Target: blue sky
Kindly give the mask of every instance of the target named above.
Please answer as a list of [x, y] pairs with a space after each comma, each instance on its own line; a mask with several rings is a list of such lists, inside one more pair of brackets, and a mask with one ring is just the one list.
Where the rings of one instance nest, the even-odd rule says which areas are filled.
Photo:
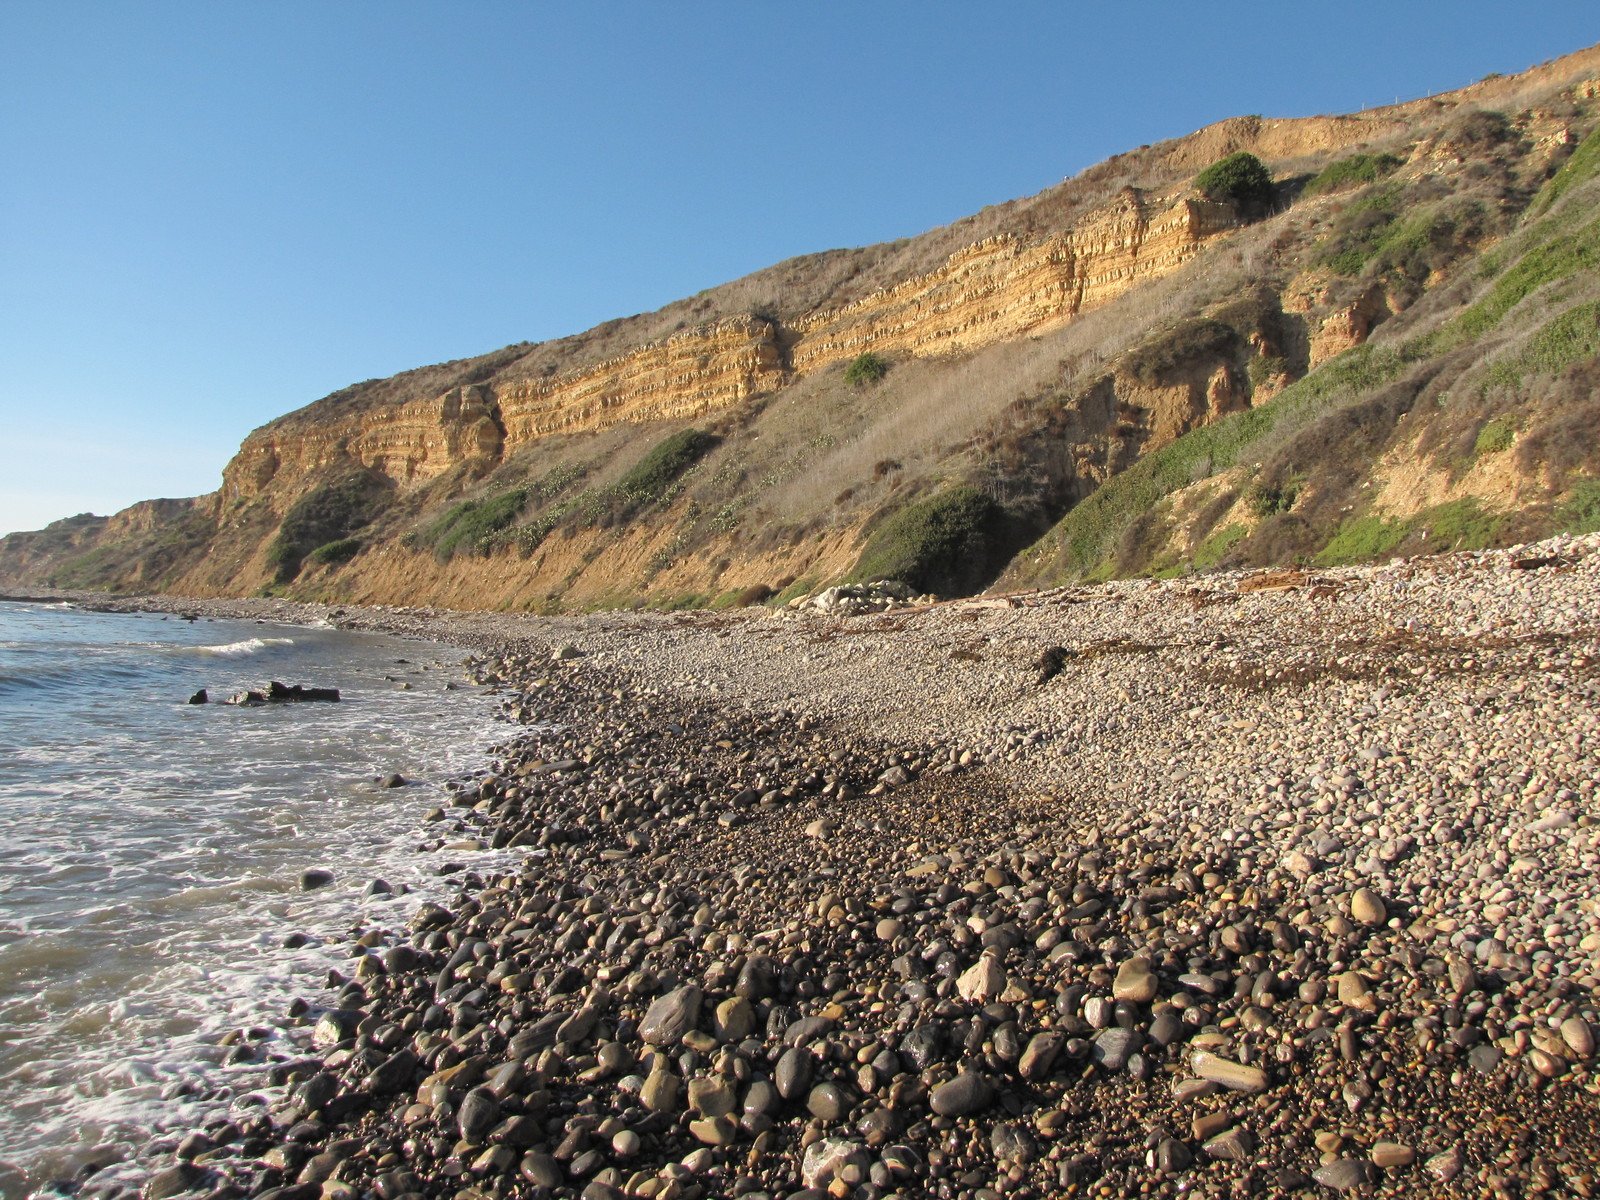
[[1344, 111], [1464, 85], [1493, 70], [1509, 73], [1600, 40], [1600, 9], [1592, 1], [1296, 4], [842, 3], [430, 3], [118, 4], [7, 0], [0, 24], [0, 533], [83, 511], [110, 512], [140, 498], [205, 493], [249, 429], [358, 379], [562, 334], [653, 307], [796, 254], [913, 235], [991, 204], [1040, 190], [1112, 154], [1242, 113], [1287, 116]]

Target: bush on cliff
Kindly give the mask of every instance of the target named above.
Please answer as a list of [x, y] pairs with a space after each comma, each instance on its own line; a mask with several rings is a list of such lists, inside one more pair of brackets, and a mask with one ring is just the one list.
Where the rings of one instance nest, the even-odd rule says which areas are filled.
[[1308, 182], [1302, 191], [1302, 196], [1308, 197], [1350, 186], [1373, 183], [1402, 165], [1402, 159], [1387, 153], [1359, 153], [1334, 161]]
[[938, 493], [899, 511], [882, 523], [869, 540], [847, 582], [866, 582], [885, 579], [898, 580], [918, 590], [946, 595], [970, 594], [987, 585], [1011, 550], [1007, 514], [987, 494], [969, 486], [958, 486]]
[[1195, 187], [1208, 198], [1216, 201], [1233, 203], [1242, 209], [1257, 211], [1269, 207], [1274, 197], [1274, 187], [1270, 172], [1260, 159], [1245, 150], [1223, 157], [1199, 173], [1194, 180]]
[[508, 527], [521, 512], [528, 499], [528, 489], [518, 488], [479, 499], [463, 501], [453, 506], [419, 533], [417, 542], [432, 549], [439, 562], [446, 562], [457, 553], [468, 551], [485, 555], [492, 548], [492, 536]]
[[308, 558], [312, 563], [329, 565], [347, 563], [360, 552], [364, 545], [362, 539], [355, 537], [347, 537], [322, 544], [311, 551]]
[[683, 474], [721, 440], [707, 431], [687, 427], [654, 446], [612, 489], [624, 515], [665, 498], [673, 485]]
[[298, 576], [304, 560], [314, 549], [346, 538], [369, 523], [377, 513], [387, 481], [375, 472], [356, 472], [312, 490], [295, 503], [285, 516], [267, 554], [267, 561], [277, 584], [286, 584]]
[[858, 387], [863, 387], [881, 380], [888, 373], [889, 364], [883, 357], [868, 350], [856, 357], [847, 367], [844, 377], [846, 384]]

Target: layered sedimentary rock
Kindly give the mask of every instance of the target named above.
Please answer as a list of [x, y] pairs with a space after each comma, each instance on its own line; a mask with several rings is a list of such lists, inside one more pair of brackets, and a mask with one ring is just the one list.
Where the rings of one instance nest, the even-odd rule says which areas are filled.
[[324, 468], [354, 463], [379, 470], [401, 484], [427, 480], [463, 463], [498, 461], [503, 448], [503, 436], [489, 387], [482, 385], [454, 388], [440, 396], [386, 408], [376, 408], [333, 420], [277, 422], [251, 433], [223, 472], [222, 504], [268, 492], [286, 493], [286, 485]]
[[512, 380], [497, 384], [495, 390], [508, 449], [552, 433], [598, 430], [622, 422], [693, 419], [779, 387], [786, 376], [777, 325], [765, 318], [749, 316], [694, 329], [576, 372], [537, 380]]
[[1205, 240], [1234, 224], [1233, 209], [1187, 195], [1163, 205], [1152, 215], [1143, 196], [1129, 187], [1112, 204], [1069, 231], [1030, 244], [1008, 234], [989, 238], [954, 254], [942, 268], [837, 309], [821, 312], [797, 322], [798, 341], [791, 352], [794, 371], [807, 373], [867, 351], [907, 353], [922, 356], [975, 350], [995, 342], [1050, 328], [1111, 299], [1137, 283], [1167, 273], [1192, 258]]
[[818, 311], [785, 327], [751, 314], [706, 325], [572, 371], [535, 377], [504, 376], [420, 401], [367, 407], [344, 415], [277, 422], [251, 434], [224, 473], [223, 504], [269, 492], [287, 504], [300, 480], [320, 470], [350, 463], [379, 470], [402, 485], [427, 481], [456, 466], [490, 465], [532, 440], [560, 433], [594, 432], [622, 423], [698, 419], [777, 389], [789, 380], [852, 358], [865, 350], [926, 356], [973, 351], [994, 343], [1058, 325], [1138, 284], [1176, 269], [1195, 254], [1206, 240], [1233, 225], [1232, 209], [1187, 195], [1165, 198], [1154, 209], [1132, 188], [1071, 230], [1029, 242], [1007, 234], [986, 239], [954, 253], [941, 267], [844, 306]]

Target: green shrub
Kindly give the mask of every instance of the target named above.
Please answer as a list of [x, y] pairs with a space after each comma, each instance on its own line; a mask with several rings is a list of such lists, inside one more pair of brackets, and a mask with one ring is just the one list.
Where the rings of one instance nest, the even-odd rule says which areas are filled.
[[1320, 565], [1339, 565], [1373, 560], [1387, 554], [1396, 548], [1411, 532], [1410, 524], [1402, 520], [1390, 520], [1374, 515], [1349, 518], [1342, 523], [1330, 541], [1317, 555], [1315, 561]]
[[1201, 570], [1209, 570], [1219, 565], [1233, 548], [1250, 534], [1248, 528], [1241, 524], [1231, 524], [1211, 534], [1195, 549], [1192, 559], [1194, 567]]
[[1600, 219], [1571, 232], [1558, 232], [1532, 246], [1500, 275], [1488, 292], [1436, 334], [1428, 344], [1430, 349], [1442, 350], [1463, 344], [1493, 328], [1513, 308], [1537, 288], [1600, 267]]
[[1475, 458], [1490, 454], [1500, 453], [1511, 448], [1515, 439], [1515, 426], [1509, 418], [1497, 417], [1485, 423], [1480, 429], [1476, 437], [1473, 454]]
[[708, 451], [719, 443], [720, 439], [711, 433], [688, 427], [670, 436], [651, 449], [612, 489], [614, 497], [625, 514], [661, 500], [666, 497], [673, 484]]
[[783, 584], [777, 594], [771, 597], [767, 602], [770, 606], [781, 607], [802, 596], [809, 595], [818, 585], [818, 580], [812, 577], [805, 577], [792, 580]]
[[1357, 184], [1370, 184], [1397, 169], [1403, 162], [1398, 157], [1385, 153], [1362, 153], [1340, 159], [1330, 164], [1305, 185], [1302, 194], [1309, 197]]
[[988, 583], [1007, 551], [1004, 512], [987, 494], [967, 486], [956, 486], [915, 503], [889, 517], [870, 537], [848, 581], [865, 582], [883, 579], [898, 580], [920, 591], [950, 595], [970, 594]]
[[1251, 357], [1247, 365], [1248, 377], [1253, 389], [1258, 389], [1275, 379], [1286, 377], [1289, 370], [1287, 360], [1280, 356], [1258, 355]]
[[1392, 189], [1379, 188], [1346, 209], [1333, 233], [1318, 246], [1313, 260], [1337, 274], [1353, 277], [1369, 270], [1374, 275], [1388, 275], [1419, 286], [1433, 270], [1449, 263], [1482, 223], [1483, 213], [1472, 203], [1452, 201], [1407, 212], [1404, 198]]
[[1275, 193], [1270, 172], [1260, 159], [1245, 150], [1229, 155], [1208, 166], [1195, 177], [1194, 186], [1210, 200], [1231, 202], [1245, 208], [1262, 208], [1270, 204]]
[[1272, 482], [1258, 481], [1251, 486], [1246, 497], [1248, 507], [1255, 516], [1263, 519], [1290, 511], [1294, 505], [1303, 482], [1300, 476], [1293, 476], [1285, 480]]
[[360, 538], [348, 537], [324, 543], [312, 550], [308, 557], [312, 562], [320, 564], [341, 564], [354, 558], [362, 550], [364, 543]]
[[888, 373], [889, 367], [888, 361], [874, 352], [868, 351], [857, 356], [847, 367], [844, 377], [846, 383], [852, 386], [862, 387], [879, 381]]
[[1046, 579], [1107, 577], [1115, 571], [1107, 559], [1128, 526], [1173, 492], [1239, 463], [1267, 434], [1288, 433], [1306, 427], [1342, 401], [1390, 381], [1403, 370], [1408, 360], [1393, 350], [1368, 343], [1336, 357], [1288, 387], [1269, 403], [1230, 415], [1192, 431], [1139, 460], [1101, 486], [1062, 517], [1052, 536], [1058, 556], [1055, 569], [1044, 572]]
[[1483, 549], [1494, 544], [1501, 524], [1500, 516], [1485, 511], [1477, 499], [1469, 497], [1429, 508], [1413, 518], [1407, 525], [1426, 533], [1425, 548], [1430, 552]]
[[1562, 531], [1577, 534], [1600, 532], [1600, 480], [1582, 479], [1570, 488], [1563, 502], [1557, 505], [1554, 515], [1557, 527]]
[[509, 527], [522, 510], [528, 500], [528, 488], [518, 488], [480, 499], [463, 501], [453, 506], [421, 531], [417, 540], [424, 546], [431, 547], [436, 558], [443, 563], [462, 551], [486, 555], [494, 548], [493, 535]]
[[278, 584], [290, 583], [299, 573], [303, 559], [316, 548], [345, 538], [370, 522], [376, 511], [384, 486], [382, 478], [372, 473], [355, 473], [314, 489], [295, 503], [285, 516], [267, 554], [267, 561]]
[[1571, 308], [1540, 327], [1519, 351], [1494, 362], [1488, 370], [1485, 387], [1516, 388], [1530, 374], [1555, 375], [1574, 363], [1600, 354], [1600, 301], [1592, 301]]

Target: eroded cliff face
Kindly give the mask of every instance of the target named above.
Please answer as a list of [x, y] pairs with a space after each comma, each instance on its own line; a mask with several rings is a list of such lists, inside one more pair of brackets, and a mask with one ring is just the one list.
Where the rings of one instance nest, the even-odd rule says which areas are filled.
[[293, 500], [303, 480], [322, 470], [352, 463], [380, 471], [401, 485], [430, 480], [456, 466], [486, 466], [501, 459], [505, 439], [491, 391], [485, 384], [454, 388], [440, 396], [390, 407], [373, 409], [331, 420], [282, 422], [251, 433], [223, 472], [222, 507], [268, 494], [277, 496], [280, 510]]
[[598, 431], [620, 423], [693, 419], [734, 406], [758, 394], [777, 389], [787, 376], [777, 323], [761, 317], [747, 316], [695, 329], [581, 371], [544, 380], [511, 380], [494, 388], [509, 451], [549, 434]]
[[843, 306], [824, 308], [785, 325], [753, 314], [702, 326], [575, 371], [456, 387], [439, 396], [315, 421], [282, 421], [252, 433], [223, 473], [222, 505], [266, 496], [281, 512], [314, 474], [348, 462], [380, 471], [402, 486], [427, 482], [458, 466], [479, 472], [538, 439], [556, 434], [595, 433], [621, 424], [698, 419], [734, 408], [799, 377], [845, 362], [866, 351], [923, 357], [963, 353], [1060, 325], [1141, 283], [1172, 272], [1237, 223], [1232, 208], [1180, 193], [1150, 199], [1129, 187], [1113, 203], [1066, 232], [1031, 241], [1008, 235], [988, 238], [953, 254], [942, 267]]
[[1236, 220], [1232, 208], [1187, 195], [1162, 199], [1155, 206], [1130, 187], [1111, 205], [1065, 233], [1028, 243], [1013, 236], [994, 236], [952, 255], [943, 268], [837, 309], [820, 312], [796, 323], [799, 339], [791, 355], [795, 371], [803, 373], [824, 368], [869, 350], [926, 356], [969, 351], [1060, 325], [1147, 280], [1160, 277], [1190, 260], [1207, 240], [1232, 228]]
[[[325, 536], [361, 543], [353, 558], [317, 559], [294, 584], [297, 590], [385, 602], [441, 601], [469, 606], [625, 599], [837, 574], [874, 517], [954, 478], [973, 478], [1006, 503], [1038, 492], [1040, 504], [1075, 503], [1136, 461], [1197, 427], [1265, 401], [1308, 371], [1400, 322], [1431, 277], [1397, 290], [1383, 276], [1335, 277], [1323, 248], [1345, 235], [1337, 197], [1294, 190], [1337, 156], [1393, 150], [1406, 162], [1395, 181], [1433, 180], [1424, 201], [1498, 170], [1510, 181], [1490, 198], [1530, 194], [1592, 124], [1600, 48], [1512, 79], [1480, 83], [1453, 95], [1350, 116], [1286, 120], [1237, 118], [1111, 159], [1057, 186], [897, 243], [804, 256], [670, 305], [553, 342], [524, 344], [353, 385], [254, 431], [225, 468], [221, 490], [192, 502], [158, 502], [0, 542], [0, 582], [53, 578], [65, 585], [153, 586], [211, 596], [285, 585], [273, 568], [274, 540], [355, 477], [373, 478], [385, 502]], [[1236, 150], [1260, 155], [1281, 183], [1279, 212], [1259, 223], [1198, 195], [1190, 182], [1198, 171]], [[685, 425], [696, 425], [717, 447], [677, 485], [625, 503], [634, 469]], [[1228, 343], [1134, 370], [1121, 360], [1137, 346], [1170, 339], [1201, 317], [1236, 329]], [[843, 365], [869, 350], [889, 360], [890, 374], [866, 391], [845, 384]], [[1485, 106], [1511, 113], [1502, 139], [1485, 149], [1468, 118]], [[469, 552], [433, 557], [439, 528], [466, 513]], [[1242, 297], [1261, 290], [1271, 321], [1239, 318]]]

